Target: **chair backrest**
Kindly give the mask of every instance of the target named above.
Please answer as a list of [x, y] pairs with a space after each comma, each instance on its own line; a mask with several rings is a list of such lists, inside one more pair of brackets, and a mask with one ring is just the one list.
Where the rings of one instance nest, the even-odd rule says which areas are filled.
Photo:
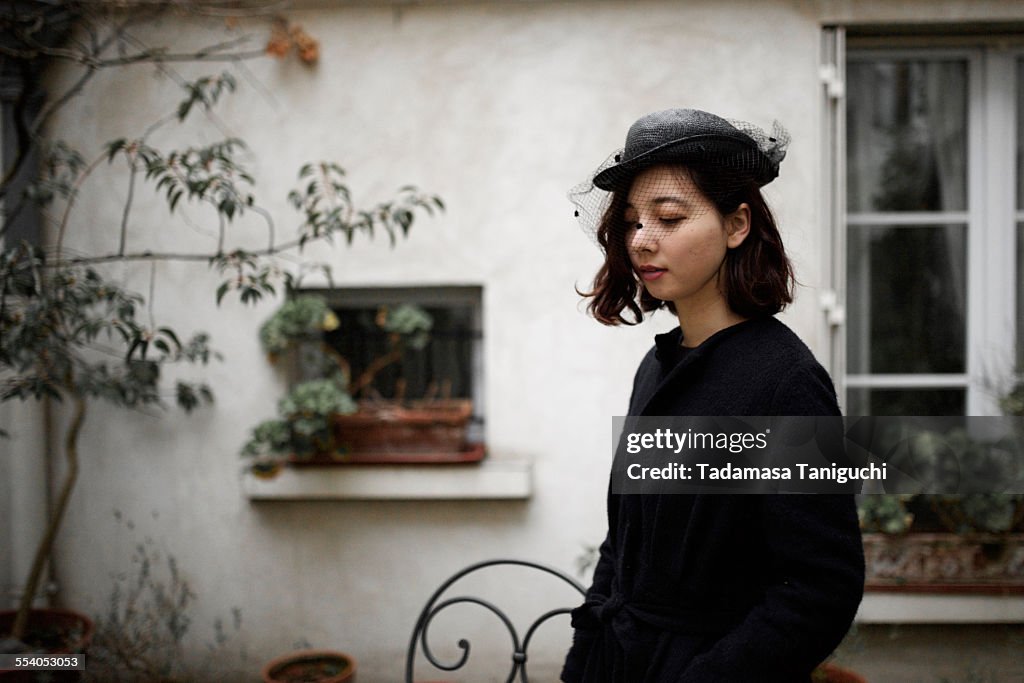
[[527, 628], [522, 638], [507, 613], [491, 602], [474, 596], [445, 597], [450, 587], [468, 575], [481, 570], [498, 566], [517, 566], [524, 567], [554, 576], [568, 584], [583, 597], [586, 589], [573, 578], [560, 570], [530, 561], [513, 559], [495, 559], [472, 564], [457, 572], [439, 586], [421, 611], [414, 627], [407, 652], [405, 682], [412, 683], [417, 650], [419, 646], [427, 660], [436, 668], [445, 671], [455, 671], [464, 666], [469, 659], [470, 643], [465, 638], [458, 640], [458, 646], [462, 651], [461, 656], [454, 662], [442, 662], [435, 657], [429, 646], [428, 633], [431, 622], [438, 613], [455, 604], [475, 604], [493, 613], [507, 628], [512, 639], [511, 668], [506, 680], [510, 683], [518, 678], [523, 683], [528, 683], [527, 664], [527, 651], [532, 637], [538, 627], [554, 616], [568, 614], [575, 605], [548, 610], [535, 619]]

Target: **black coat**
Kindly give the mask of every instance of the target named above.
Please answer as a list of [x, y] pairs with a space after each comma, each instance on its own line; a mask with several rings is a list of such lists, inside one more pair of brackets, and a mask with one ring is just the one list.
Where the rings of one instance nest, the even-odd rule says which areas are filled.
[[[849, 628], [863, 593], [864, 561], [854, 501], [851, 495], [746, 494], [742, 495], [608, 495], [609, 528], [585, 604], [573, 611], [574, 638], [561, 678], [570, 683], [622, 682], [626, 683], [807, 682], [814, 667], [830, 654]], [[731, 415], [839, 415], [835, 392], [828, 374], [791, 330], [774, 318], [747, 321], [722, 330], [688, 353], [680, 348], [680, 329], [659, 336], [637, 371], [628, 414], [632, 415], [720, 416]]]

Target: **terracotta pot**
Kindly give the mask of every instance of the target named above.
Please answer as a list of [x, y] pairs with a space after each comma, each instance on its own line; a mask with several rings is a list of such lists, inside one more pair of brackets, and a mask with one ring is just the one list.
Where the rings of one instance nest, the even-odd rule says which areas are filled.
[[[62, 654], [85, 653], [91, 643], [95, 630], [95, 624], [88, 616], [71, 610], [61, 609], [32, 609], [29, 614], [26, 641], [35, 652], [44, 652], [48, 654]], [[17, 672], [0, 672], [0, 680], [4, 683], [30, 683], [35, 680], [33, 672], [19, 671]], [[5, 637], [11, 632], [17, 612], [14, 610], [0, 611], [0, 637]], [[81, 671], [60, 671], [51, 673], [51, 680], [55, 683], [67, 683], [80, 680]]]
[[812, 680], [816, 683], [867, 683], [866, 679], [860, 675], [850, 670], [843, 668], [831, 663], [826, 663], [819, 666], [815, 671]]
[[343, 653], [327, 650], [303, 650], [286, 654], [276, 658], [265, 665], [262, 671], [263, 683], [351, 683], [355, 682], [356, 664], [354, 658]]
[[365, 401], [360, 403], [359, 411], [351, 415], [340, 415], [335, 418], [336, 442], [342, 452], [355, 456], [367, 453], [460, 453], [466, 447], [466, 428], [472, 413], [472, 403], [468, 400], [457, 399], [414, 402], [406, 405], [393, 402]]

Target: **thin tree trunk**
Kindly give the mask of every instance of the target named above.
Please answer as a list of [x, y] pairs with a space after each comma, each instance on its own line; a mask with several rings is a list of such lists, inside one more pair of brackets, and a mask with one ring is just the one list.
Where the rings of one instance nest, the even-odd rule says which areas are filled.
[[56, 506], [48, 523], [46, 531], [37, 549], [29, 576], [24, 587], [11, 635], [14, 639], [23, 640], [27, 626], [29, 613], [40, 584], [47, 561], [51, 555], [56, 537], [77, 479], [79, 468], [77, 447], [79, 435], [85, 418], [86, 410], [86, 398], [78, 396], [74, 400], [74, 411], [71, 422], [65, 435], [65, 455], [67, 463], [67, 472], [58, 497]]
[[353, 384], [350, 388], [349, 393], [354, 397], [361, 391], [371, 385], [377, 374], [386, 367], [401, 360], [403, 355], [403, 349], [400, 347], [385, 355], [377, 358], [373, 361]]

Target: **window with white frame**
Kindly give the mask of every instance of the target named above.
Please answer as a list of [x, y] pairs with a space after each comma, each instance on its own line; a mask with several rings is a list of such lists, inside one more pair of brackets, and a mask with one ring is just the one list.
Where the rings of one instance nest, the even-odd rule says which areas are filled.
[[1024, 147], [1024, 53], [993, 46], [966, 49], [848, 50], [846, 62], [846, 237], [844, 245], [847, 325], [844, 381], [847, 414], [988, 414], [996, 412], [998, 394], [1006, 390], [1015, 367], [1021, 367], [1024, 332], [1022, 318], [1024, 247]]

